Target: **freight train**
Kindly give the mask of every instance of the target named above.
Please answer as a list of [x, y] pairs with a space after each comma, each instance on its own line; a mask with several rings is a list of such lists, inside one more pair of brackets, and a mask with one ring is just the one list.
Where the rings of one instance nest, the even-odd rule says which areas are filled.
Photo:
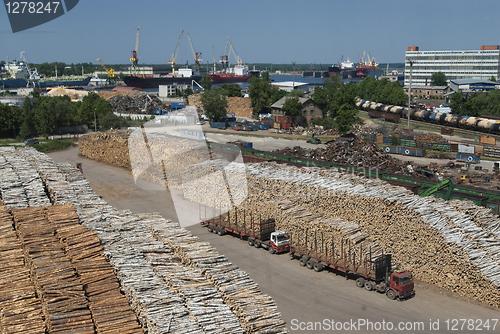
[[[476, 117], [460, 115], [454, 115], [450, 113], [418, 109], [413, 108], [409, 110], [410, 115], [410, 119], [448, 126], [496, 134], [500, 134], [500, 120], [488, 116]], [[395, 122], [399, 121], [399, 117], [407, 118], [408, 112], [405, 107], [390, 105], [359, 99], [357, 99], [356, 104], [358, 108], [369, 112], [369, 116], [373, 118], [385, 118]], [[397, 117], [386, 117], [394, 114]]]

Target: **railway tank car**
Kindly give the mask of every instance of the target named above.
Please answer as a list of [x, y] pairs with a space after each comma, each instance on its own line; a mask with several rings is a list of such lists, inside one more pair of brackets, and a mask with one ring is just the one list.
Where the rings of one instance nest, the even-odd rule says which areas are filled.
[[[409, 110], [410, 119], [438, 124], [441, 125], [454, 127], [496, 134], [500, 134], [500, 119], [494, 117], [490, 118], [486, 117], [480, 117], [456, 115], [442, 112], [437, 112], [426, 109], [417, 109], [413, 108]], [[403, 118], [406, 118], [408, 114], [407, 108], [400, 106], [389, 105], [366, 100], [356, 99], [356, 106], [362, 110], [370, 112], [370, 117], [376, 117], [376, 113], [380, 112], [396, 114]]]

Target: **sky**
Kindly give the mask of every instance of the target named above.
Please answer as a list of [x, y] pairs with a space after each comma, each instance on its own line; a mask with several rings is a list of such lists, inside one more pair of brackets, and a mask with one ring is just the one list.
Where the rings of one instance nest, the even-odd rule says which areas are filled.
[[[329, 65], [338, 63], [341, 57], [357, 62], [366, 50], [379, 63], [403, 63], [407, 46], [419, 46], [420, 50], [478, 50], [481, 45], [500, 45], [499, 25], [495, 19], [500, 12], [500, 0], [349, 0], [253, 0], [249, 1], [231, 0], [145, 0], [141, 1], [119, 0], [80, 0], [76, 7], [62, 16], [44, 24], [21, 32], [13, 33], [8, 20], [6, 7], [0, 9], [0, 59], [19, 59], [20, 52], [24, 50], [29, 62], [97, 63], [96, 59], [100, 57], [105, 64], [128, 64], [135, 45], [137, 27], [140, 25], [139, 64], [168, 64], [176, 48], [181, 30], [189, 32], [195, 52], [202, 52], [203, 64], [213, 63], [214, 53], [217, 62], [224, 53], [228, 37], [233, 43], [234, 50], [245, 63], [288, 63]], [[185, 34], [181, 41], [176, 64], [193, 63], [193, 55]], [[231, 56], [230, 62], [235, 64], [235, 59]]]

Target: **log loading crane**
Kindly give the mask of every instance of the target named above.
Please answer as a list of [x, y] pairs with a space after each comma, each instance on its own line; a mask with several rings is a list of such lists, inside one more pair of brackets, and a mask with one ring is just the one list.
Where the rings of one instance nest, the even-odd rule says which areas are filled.
[[132, 61], [131, 72], [135, 74], [138, 73], [138, 66], [137, 68], [138, 62], [138, 53], [139, 37], [139, 33], [140, 25], [137, 29], [135, 48], [135, 49], [131, 51], [131, 56], [130, 61]]
[[178, 41], [175, 51], [172, 55], [172, 57], [170, 61], [169, 62], [170, 65], [172, 65], [172, 74], [175, 74], [175, 66], [176, 60], [178, 53], [182, 37], [184, 30], [181, 30], [181, 32]]

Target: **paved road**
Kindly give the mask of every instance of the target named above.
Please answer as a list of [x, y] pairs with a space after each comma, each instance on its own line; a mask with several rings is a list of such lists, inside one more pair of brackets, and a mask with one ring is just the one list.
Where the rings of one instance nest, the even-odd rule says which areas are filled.
[[[476, 325], [489, 319], [490, 331], [481, 326], [482, 333], [499, 333], [500, 323], [493, 329], [494, 319], [500, 319], [500, 311], [476, 303], [463, 300], [442, 290], [417, 283], [415, 298], [403, 302], [393, 301], [375, 292], [368, 292], [356, 287], [353, 281], [327, 271], [318, 273], [299, 266], [298, 261], [290, 259], [288, 255], [271, 255], [262, 249], [256, 249], [249, 246], [243, 241], [228, 235], [219, 237], [196, 224], [188, 228], [203, 241], [208, 241], [230, 260], [248, 273], [259, 285], [263, 292], [273, 296], [292, 333], [319, 333], [320, 329], [328, 331], [332, 320], [348, 329], [336, 332], [387, 333], [391, 323], [395, 330], [400, 324], [407, 329], [398, 332], [435, 333], [464, 333], [468, 330], [447, 330], [446, 320], [450, 320], [449, 327], [453, 325], [452, 319], [474, 319]], [[68, 150], [48, 154], [57, 162], [82, 163], [84, 173], [95, 192], [103, 197], [109, 203], [119, 209], [129, 209], [134, 212], [160, 212], [166, 219], [178, 220], [170, 193], [160, 188], [153, 190], [145, 190], [135, 184], [129, 170], [97, 162], [78, 156], [78, 148], [73, 148]], [[197, 220], [198, 212], [182, 212], [191, 215], [193, 220]], [[431, 329], [431, 322], [440, 329], [436, 330]], [[454, 329], [460, 329], [463, 323], [459, 322]], [[366, 325], [360, 326], [364, 320]]]

